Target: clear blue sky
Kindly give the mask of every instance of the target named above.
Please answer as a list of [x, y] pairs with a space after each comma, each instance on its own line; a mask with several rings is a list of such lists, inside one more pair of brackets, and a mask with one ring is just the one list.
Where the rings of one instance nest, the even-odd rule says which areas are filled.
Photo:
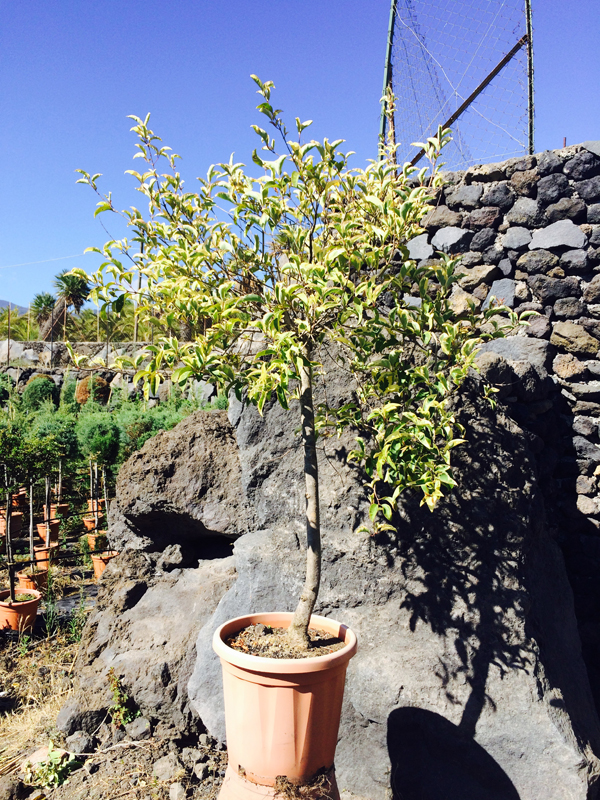
[[[251, 73], [276, 82], [276, 102], [290, 117], [314, 118], [313, 136], [345, 139], [361, 163], [375, 155], [389, 7], [389, 0], [220, 0], [104, 0], [94, 3], [77, 0], [0, 0], [0, 298], [26, 306], [37, 291], [52, 290], [52, 279], [61, 268], [79, 266], [93, 271], [94, 256], [9, 268], [5, 266], [80, 254], [89, 245], [102, 245], [107, 237], [93, 213], [96, 201], [90, 189], [76, 184], [75, 168], [103, 173], [102, 186], [111, 190], [120, 208], [142, 201], [124, 170], [132, 168], [133, 140], [127, 115], [152, 113], [152, 126], [183, 159], [180, 169], [190, 185], [211, 163], [227, 159], [232, 152], [247, 164], [255, 141], [249, 124], [259, 122]], [[598, 0], [569, 4], [559, 0], [533, 0], [536, 83], [536, 148], [560, 148], [565, 135], [569, 144], [600, 137], [600, 94], [597, 89], [600, 66], [600, 17]], [[122, 229], [111, 223], [111, 234], [122, 235]]]

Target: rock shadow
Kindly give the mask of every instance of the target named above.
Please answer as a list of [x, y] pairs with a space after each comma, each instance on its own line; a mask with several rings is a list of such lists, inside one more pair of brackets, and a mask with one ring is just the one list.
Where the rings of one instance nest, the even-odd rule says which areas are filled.
[[[528, 670], [533, 664], [531, 642], [525, 631], [525, 616], [530, 603], [524, 577], [527, 552], [543, 527], [543, 508], [535, 483], [535, 466], [524, 435], [511, 420], [491, 409], [487, 403], [475, 395], [464, 394], [457, 413], [465, 426], [466, 446], [455, 451], [454, 459], [458, 488], [441, 501], [433, 514], [419, 505], [420, 497], [415, 496], [406, 502], [397, 521], [397, 533], [392, 544], [397, 550], [407, 588], [402, 605], [409, 610], [411, 629], [423, 622], [446, 641], [445, 654], [440, 660], [436, 671], [449, 704], [462, 707], [460, 735], [474, 737], [480, 715], [487, 703], [494, 709], [494, 701], [486, 689], [492, 664], [503, 675], [512, 670]], [[464, 684], [469, 688], [466, 700]]]
[[394, 710], [388, 717], [387, 741], [391, 764], [391, 787], [393, 800], [509, 800], [520, 800], [520, 796], [508, 776], [488, 753], [458, 726], [436, 713], [418, 708], [407, 707]]

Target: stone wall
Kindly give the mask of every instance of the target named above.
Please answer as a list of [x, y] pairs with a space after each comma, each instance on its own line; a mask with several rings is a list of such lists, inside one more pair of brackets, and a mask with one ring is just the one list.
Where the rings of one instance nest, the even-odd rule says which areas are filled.
[[[537, 457], [551, 530], [563, 549], [574, 594], [583, 650], [597, 705], [600, 709], [600, 525], [600, 452], [598, 430], [600, 407], [600, 141], [587, 143], [447, 175], [447, 184], [438, 194], [435, 207], [423, 222], [427, 232], [410, 242], [409, 253], [421, 263], [435, 257], [435, 250], [462, 255], [462, 277], [454, 291], [454, 307], [459, 310], [471, 303], [480, 308], [495, 297], [518, 312], [532, 309], [540, 314], [514, 336], [486, 345], [478, 361], [485, 375], [500, 387], [500, 399], [514, 419], [530, 434]], [[542, 394], [530, 368], [552, 382]]]

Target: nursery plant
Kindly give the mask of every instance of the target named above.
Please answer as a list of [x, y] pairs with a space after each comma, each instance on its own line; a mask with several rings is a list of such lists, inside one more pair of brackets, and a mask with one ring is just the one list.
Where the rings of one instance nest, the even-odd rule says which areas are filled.
[[[147, 392], [154, 392], [167, 371], [181, 384], [193, 377], [216, 383], [224, 394], [231, 391], [261, 412], [272, 397], [289, 411], [290, 426], [301, 425], [306, 503], [307, 558], [305, 583], [288, 634], [291, 641], [306, 647], [308, 625], [319, 591], [321, 563], [317, 437], [350, 428], [358, 433], [350, 458], [362, 465], [371, 497], [369, 516], [374, 529], [390, 528], [400, 493], [409, 488], [420, 490], [423, 500], [432, 510], [444, 492], [454, 486], [450, 454], [464, 439], [448, 400], [460, 388], [482, 340], [502, 335], [498, 314], [515, 319], [504, 306], [459, 318], [451, 306], [452, 289], [458, 279], [457, 262], [444, 255], [419, 267], [409, 256], [406, 243], [422, 231], [420, 224], [442, 179], [439, 172], [441, 150], [450, 133], [442, 130], [423, 144], [430, 166], [421, 170], [396, 164], [394, 146], [383, 146], [380, 159], [363, 168], [352, 168], [342, 140], [303, 140], [311, 122], [296, 118], [293, 136], [270, 99], [274, 85], [253, 76], [261, 101], [258, 107], [268, 126], [253, 126], [262, 148], [253, 152], [253, 172], [234, 160], [211, 167], [195, 192], [186, 190], [174, 154], [149, 127], [149, 118], [132, 117], [142, 171], [129, 171], [149, 206], [147, 215], [137, 208], [118, 213], [110, 195], [99, 192], [99, 176], [80, 171], [80, 180], [101, 195], [95, 214], [122, 213], [133, 232], [131, 239], [109, 241], [100, 252], [106, 259], [92, 280], [92, 297], [105, 310], [118, 311], [132, 298], [142, 312], [159, 314], [173, 331], [185, 324], [196, 333], [190, 342], [173, 335], [158, 337], [135, 362]], [[330, 349], [353, 377], [356, 398], [338, 409], [315, 403], [312, 390], [326, 367], [325, 351]]]

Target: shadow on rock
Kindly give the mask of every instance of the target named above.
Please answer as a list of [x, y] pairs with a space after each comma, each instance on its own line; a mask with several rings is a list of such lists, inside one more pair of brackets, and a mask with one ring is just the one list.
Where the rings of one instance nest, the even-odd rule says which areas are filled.
[[519, 794], [505, 772], [487, 752], [460, 728], [438, 714], [421, 709], [408, 707], [394, 710], [389, 716], [387, 740], [391, 764], [391, 787], [394, 800], [479, 800], [519, 800]]

